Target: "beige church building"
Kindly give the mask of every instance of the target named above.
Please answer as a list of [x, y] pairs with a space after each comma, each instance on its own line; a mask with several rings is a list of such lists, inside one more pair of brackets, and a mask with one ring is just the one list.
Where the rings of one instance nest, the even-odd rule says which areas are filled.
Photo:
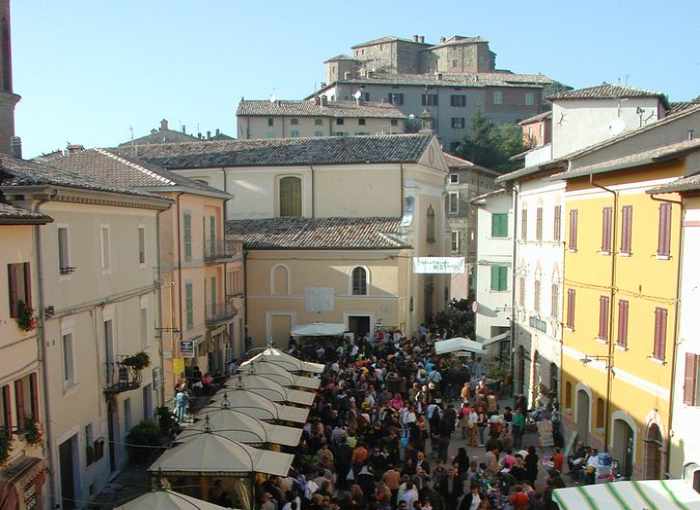
[[246, 331], [254, 347], [272, 341], [284, 348], [293, 327], [319, 321], [345, 324], [346, 328], [360, 334], [378, 328], [397, 327], [410, 334], [443, 307], [449, 294], [449, 276], [414, 274], [412, 267], [412, 257], [443, 256], [450, 251], [444, 192], [448, 169], [436, 138], [430, 133], [396, 135], [256, 140], [147, 145], [125, 148], [129, 155], [180, 173], [233, 195], [226, 208], [226, 234], [243, 239], [245, 250]]

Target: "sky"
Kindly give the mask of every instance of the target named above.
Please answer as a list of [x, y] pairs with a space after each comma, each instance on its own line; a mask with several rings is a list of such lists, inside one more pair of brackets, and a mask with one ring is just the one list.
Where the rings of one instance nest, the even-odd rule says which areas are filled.
[[300, 99], [311, 93], [324, 77], [323, 60], [338, 53], [348, 53], [351, 45], [386, 35], [409, 37], [420, 33], [429, 43], [454, 34], [485, 37], [497, 54], [496, 67], [524, 73], [540, 73], [577, 88], [608, 82], [626, 82], [631, 86], [665, 92], [673, 102], [700, 96], [700, 0], [588, 0], [584, 2], [501, 0], [421, 1], [247, 0], [11, 0], [14, 89], [22, 98], [16, 109], [16, 134], [22, 137], [25, 158], [78, 143], [87, 146], [112, 146], [138, 136], [145, 135], [165, 117], [176, 130], [184, 124], [189, 132], [219, 130], [235, 136], [235, 109], [241, 97], [252, 99]]

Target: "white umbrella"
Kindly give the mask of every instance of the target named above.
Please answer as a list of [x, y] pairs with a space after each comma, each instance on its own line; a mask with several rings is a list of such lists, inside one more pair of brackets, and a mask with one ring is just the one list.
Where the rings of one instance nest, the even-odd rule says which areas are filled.
[[203, 431], [210, 430], [234, 441], [249, 444], [270, 443], [295, 447], [299, 445], [303, 429], [267, 423], [231, 408], [227, 409], [205, 409], [197, 416], [195, 423], [188, 425], [180, 436], [185, 437], [193, 431]]
[[695, 510], [700, 509], [700, 496], [686, 480], [649, 480], [647, 481], [629, 481], [615, 482], [559, 489], [553, 490], [553, 499], [562, 510], [572, 510], [583, 508], [617, 510], [654, 508], [663, 509], [680, 509]]
[[460, 337], [438, 341], [434, 345], [436, 354], [445, 354], [454, 352], [465, 351], [477, 353], [483, 353], [483, 346], [478, 342], [468, 339]]
[[297, 326], [291, 330], [291, 335], [294, 337], [316, 337], [339, 336], [343, 336], [347, 329], [343, 323], [325, 323], [320, 322], [309, 324]]
[[271, 379], [263, 376], [253, 375], [235, 375], [226, 384], [226, 388], [245, 389], [252, 390], [276, 402], [287, 402], [307, 406], [311, 406], [314, 401], [315, 397], [314, 393], [286, 388]]
[[320, 380], [316, 378], [310, 377], [299, 376], [290, 372], [281, 365], [274, 362], [259, 360], [240, 367], [237, 372], [248, 375], [261, 375], [277, 382], [281, 385], [287, 387], [297, 387], [312, 390], [317, 390], [320, 386]]
[[291, 406], [281, 405], [260, 394], [255, 391], [245, 390], [228, 389], [218, 392], [213, 398], [212, 403], [208, 408], [214, 407], [221, 408], [233, 408], [240, 412], [262, 420], [277, 420], [303, 424], [307, 421], [310, 409]]
[[115, 510], [229, 510], [224, 507], [169, 490], [157, 490], [142, 495], [126, 503], [115, 508]]
[[275, 348], [269, 347], [241, 364], [241, 367], [258, 360], [267, 361], [271, 361], [284, 366], [287, 370], [295, 372], [322, 373], [325, 369], [325, 365], [303, 361], [280, 350]]

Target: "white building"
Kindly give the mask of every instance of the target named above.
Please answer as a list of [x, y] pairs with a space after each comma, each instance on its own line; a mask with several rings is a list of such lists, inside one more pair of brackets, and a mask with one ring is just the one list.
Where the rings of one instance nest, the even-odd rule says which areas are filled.
[[[478, 234], [477, 253], [476, 314], [476, 341], [487, 342], [497, 337], [510, 340], [506, 334], [510, 329], [512, 314], [513, 240], [514, 217], [511, 194], [505, 189], [499, 189], [475, 198], [472, 203], [477, 206], [477, 230]], [[500, 356], [506, 356], [507, 352], [501, 350]], [[507, 346], [507, 341], [501, 344]]]

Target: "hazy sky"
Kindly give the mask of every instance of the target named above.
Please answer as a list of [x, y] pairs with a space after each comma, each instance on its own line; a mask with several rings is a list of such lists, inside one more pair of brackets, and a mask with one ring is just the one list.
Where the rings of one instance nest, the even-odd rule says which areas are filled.
[[368, 1], [106, 0], [12, 0], [15, 91], [23, 97], [17, 108], [17, 134], [23, 138], [25, 158], [66, 146], [66, 142], [95, 146], [110, 146], [129, 139], [132, 126], [136, 137], [145, 134], [165, 116], [176, 129], [184, 123], [190, 131], [220, 130], [235, 135], [235, 109], [240, 98], [302, 98], [323, 80], [323, 59], [349, 50], [350, 45], [384, 35], [409, 37], [419, 33], [432, 43], [442, 35], [479, 35], [489, 40], [497, 56], [497, 66], [519, 72], [542, 73], [577, 88], [626, 78], [629, 85], [666, 92], [672, 100], [687, 100], [700, 94], [700, 0], [641, 0], [533, 1]]

